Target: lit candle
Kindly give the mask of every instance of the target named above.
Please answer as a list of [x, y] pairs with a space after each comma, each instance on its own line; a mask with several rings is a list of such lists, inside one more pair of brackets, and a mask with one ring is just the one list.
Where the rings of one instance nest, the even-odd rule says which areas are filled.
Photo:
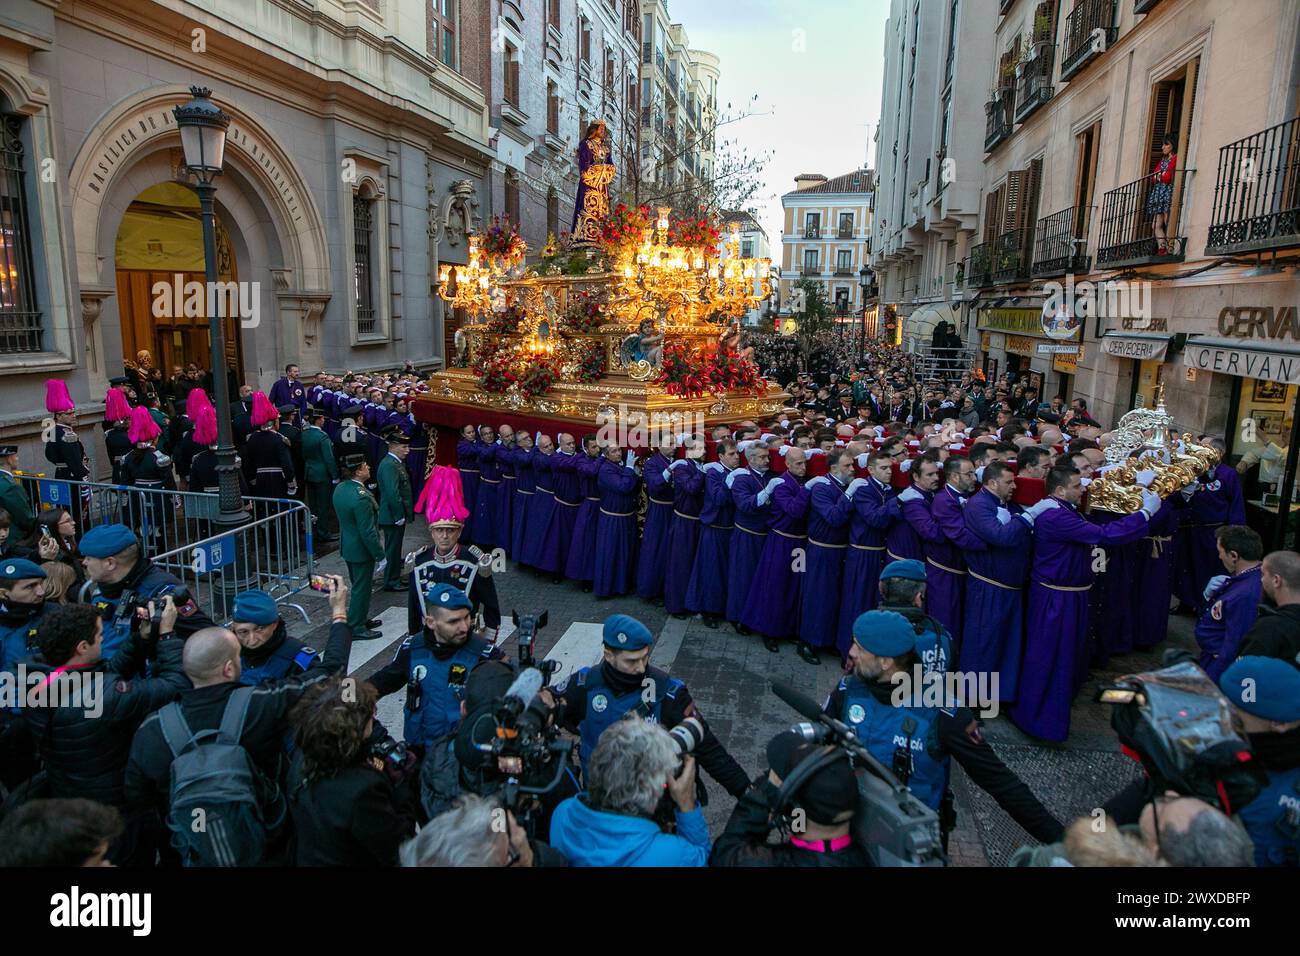
[[440, 282], [445, 284], [449, 281], [450, 273], [450, 267], [446, 265], [442, 265], [440, 268]]

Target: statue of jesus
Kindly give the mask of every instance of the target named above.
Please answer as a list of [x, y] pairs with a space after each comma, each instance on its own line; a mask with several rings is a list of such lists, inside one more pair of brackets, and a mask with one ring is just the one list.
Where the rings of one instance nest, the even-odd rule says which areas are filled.
[[589, 124], [578, 153], [580, 181], [575, 207], [571, 242], [576, 246], [595, 245], [601, 237], [610, 210], [608, 190], [615, 174], [615, 168], [608, 160], [610, 150], [604, 121], [597, 120]]

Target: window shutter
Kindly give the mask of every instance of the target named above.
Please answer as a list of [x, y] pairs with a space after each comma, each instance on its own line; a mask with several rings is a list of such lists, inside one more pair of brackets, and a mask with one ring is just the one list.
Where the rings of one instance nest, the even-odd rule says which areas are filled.
[[1149, 173], [1159, 161], [1161, 154], [1161, 139], [1170, 130], [1171, 110], [1174, 88], [1170, 83], [1159, 83], [1153, 90], [1152, 109], [1150, 129], [1149, 154], [1145, 172]]
[[999, 234], [1019, 229], [1023, 225], [1025, 196], [1028, 174], [1027, 170], [1014, 170], [1009, 172], [1005, 186], [1002, 220]]

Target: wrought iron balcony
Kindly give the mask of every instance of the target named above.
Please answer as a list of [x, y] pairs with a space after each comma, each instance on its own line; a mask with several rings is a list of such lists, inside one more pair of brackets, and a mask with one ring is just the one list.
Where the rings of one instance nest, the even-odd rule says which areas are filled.
[[1053, 92], [1051, 82], [1054, 48], [1049, 44], [1043, 44], [1038, 54], [1026, 63], [1017, 84], [1016, 103], [1014, 117], [1015, 122], [1022, 123], [1038, 108], [1051, 99]]
[[[1097, 267], [1109, 269], [1135, 265], [1182, 261], [1185, 255], [1186, 237], [1179, 234], [1182, 206], [1189, 177], [1195, 170], [1178, 170], [1173, 174], [1171, 183], [1163, 184], [1169, 191], [1168, 199], [1162, 201], [1162, 192], [1151, 181], [1150, 175], [1106, 193], [1102, 204], [1096, 260]], [[1153, 223], [1158, 210], [1163, 207], [1168, 210], [1168, 221], [1165, 226], [1166, 237], [1163, 241], [1156, 237]]]
[[1222, 147], [1220, 151], [1211, 220], [1206, 247], [1207, 254], [1230, 254], [1300, 246], [1300, 116]]
[[965, 270], [965, 288], [987, 288], [993, 284], [992, 269], [994, 242], [985, 242], [972, 247], [967, 262], [967, 266]]
[[854, 235], [853, 227], [844, 228], [843, 226], [838, 229], [837, 236], [838, 239], [852, 239]]
[[660, 72], [666, 72], [666, 62], [665, 57], [661, 50], [656, 53], [656, 63], [657, 67]]
[[1091, 259], [1086, 254], [1086, 245], [1088, 209], [1084, 207], [1078, 210], [1072, 207], [1039, 219], [1037, 224], [1031, 270], [1032, 277], [1042, 277], [1067, 274], [1087, 274], [1091, 269]]
[[[1118, 0], [1080, 0], [1067, 18], [1065, 28], [1062, 47], [1061, 80], [1067, 80], [1114, 43], [1118, 35], [1117, 18]], [[1100, 29], [1102, 36], [1095, 36]]]
[[815, 262], [812, 263], [804, 262], [801, 268], [801, 274], [807, 276], [819, 275], [821, 270], [819, 265]]
[[1030, 240], [1033, 232], [1028, 228], [1021, 228], [1005, 232], [992, 242], [992, 279], [995, 284], [1007, 284], [1029, 278]]
[[1014, 88], [1006, 88], [996, 91], [993, 99], [986, 103], [986, 136], [984, 146], [985, 152], [990, 152], [1011, 134], [1014, 125], [1013, 118], [1015, 95]]

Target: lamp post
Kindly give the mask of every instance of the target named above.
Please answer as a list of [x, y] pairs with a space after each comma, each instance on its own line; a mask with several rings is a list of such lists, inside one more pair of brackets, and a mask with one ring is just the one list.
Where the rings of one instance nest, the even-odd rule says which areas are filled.
[[222, 171], [227, 128], [231, 118], [210, 101], [211, 90], [196, 86], [190, 88], [193, 97], [189, 102], [175, 107], [173, 111], [180, 132], [186, 169], [197, 180], [192, 185], [200, 201], [205, 264], [206, 292], [206, 309], [208, 313], [215, 408], [218, 428], [217, 473], [219, 484], [220, 512], [215, 522], [222, 527], [238, 525], [247, 519], [242, 503], [233, 437], [226, 356], [225, 327], [215, 287], [218, 280], [214, 209], [215, 179]]
[[868, 292], [874, 281], [874, 273], [865, 263], [860, 270], [859, 274], [861, 293], [862, 312], [859, 333], [859, 355], [865, 348], [865, 319], [867, 308], [867, 300]]

